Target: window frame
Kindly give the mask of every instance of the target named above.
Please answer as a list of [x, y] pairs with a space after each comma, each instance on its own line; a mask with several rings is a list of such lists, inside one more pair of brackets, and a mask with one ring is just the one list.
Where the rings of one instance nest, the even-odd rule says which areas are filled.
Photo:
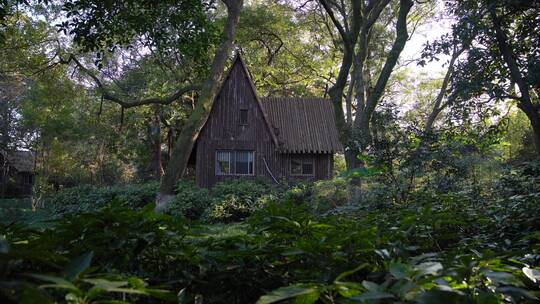
[[[255, 151], [251, 150], [234, 150], [234, 174], [232, 175], [241, 176], [253, 176], [255, 173]], [[236, 156], [238, 152], [247, 152], [248, 154], [251, 153], [252, 171], [252, 173], [249, 173], [249, 155], [248, 158], [248, 173], [246, 174], [241, 173], [237, 173], [237, 165]]]
[[[218, 149], [220, 150], [215, 150], [214, 165], [215, 163], [215, 175], [218, 176], [224, 176], [231, 175], [232, 169], [232, 159], [231, 155], [233, 152], [232, 150]], [[226, 152], [229, 154], [229, 161], [228, 159], [229, 167], [229, 173], [222, 173], [218, 171], [219, 166], [218, 165], [218, 155], [221, 153], [223, 153]]]
[[[306, 157], [296, 156], [291, 156], [290, 160], [289, 161], [289, 172], [291, 176], [307, 177], [311, 177], [315, 176], [315, 161], [313, 157], [311, 156]], [[300, 164], [300, 168], [301, 172], [302, 173], [298, 174], [293, 173], [293, 168], [292, 164], [293, 160], [299, 162]], [[309, 174], [305, 174], [303, 171], [303, 167], [305, 163], [307, 163], [311, 164], [312, 170], [313, 171]], [[293, 159], [296, 157], [298, 159]]]
[[[246, 126], [248, 125], [249, 115], [249, 110], [246, 108], [241, 108], [239, 111], [239, 125], [242, 126]], [[245, 113], [245, 121], [242, 120], [242, 113]]]
[[[216, 149], [215, 152], [214, 164], [215, 166], [215, 175], [218, 176], [255, 176], [255, 166], [256, 154], [254, 150], [243, 150], [221, 149]], [[246, 152], [251, 153], [252, 157], [251, 159], [252, 163], [252, 172], [245, 174], [241, 173], [237, 173], [236, 166], [236, 156], [237, 152]], [[218, 153], [229, 152], [229, 163], [230, 173], [222, 173], [218, 172]], [[248, 173], [249, 171], [249, 161], [248, 162]], [[249, 155], [248, 158], [249, 159]]]

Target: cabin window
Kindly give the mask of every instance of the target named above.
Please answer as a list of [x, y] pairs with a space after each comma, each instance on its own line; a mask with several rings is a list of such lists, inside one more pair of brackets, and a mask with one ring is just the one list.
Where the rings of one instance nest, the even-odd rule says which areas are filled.
[[31, 174], [27, 173], [22, 173], [22, 180], [25, 185], [31, 185], [33, 181], [33, 178]]
[[240, 109], [240, 113], [239, 122], [240, 125], [247, 125], [248, 123], [248, 110], [246, 109]]
[[216, 151], [216, 175], [254, 175], [254, 151]]
[[235, 174], [240, 175], [253, 175], [254, 152], [252, 151], [235, 151]]
[[216, 174], [219, 175], [224, 175], [231, 174], [231, 156], [232, 152], [230, 151], [217, 151], [216, 156]]
[[310, 157], [307, 158], [298, 156], [293, 156], [291, 159], [290, 165], [291, 175], [302, 176], [310, 176], [314, 174], [314, 166], [313, 159]]

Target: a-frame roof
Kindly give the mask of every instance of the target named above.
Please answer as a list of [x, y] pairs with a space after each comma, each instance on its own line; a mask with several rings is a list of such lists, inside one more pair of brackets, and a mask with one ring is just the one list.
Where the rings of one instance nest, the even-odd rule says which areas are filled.
[[280, 148], [280, 143], [277, 138], [270, 123], [270, 121], [262, 105], [260, 98], [259, 98], [253, 81], [250, 73], [240, 53], [238, 51], [229, 72], [230, 74], [232, 71], [232, 69], [237, 62], [239, 62], [245, 74], [256, 101], [263, 115], [264, 122], [267, 126], [273, 141], [276, 147]]
[[289, 98], [279, 97], [259, 98], [253, 81], [250, 73], [241, 55], [238, 52], [222, 84], [222, 88], [236, 64], [240, 65], [247, 79], [256, 101], [263, 115], [263, 118], [274, 143], [280, 152], [287, 153], [333, 153], [343, 151], [340, 141], [335, 121], [333, 108], [330, 100], [317, 98]]

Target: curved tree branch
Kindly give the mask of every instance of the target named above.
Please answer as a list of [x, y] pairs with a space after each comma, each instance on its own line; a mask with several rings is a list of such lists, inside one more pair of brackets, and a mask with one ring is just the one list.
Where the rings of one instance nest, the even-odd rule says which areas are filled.
[[140, 106], [154, 104], [168, 105], [182, 98], [184, 94], [188, 93], [192, 91], [196, 91], [200, 89], [200, 87], [196, 85], [190, 85], [179, 89], [174, 93], [166, 97], [161, 98], [155, 97], [141, 99], [130, 101], [126, 101], [110, 92], [105, 86], [98, 76], [80, 62], [74, 54], [70, 54], [68, 59], [61, 59], [60, 62], [66, 64], [73, 62], [77, 67], [81, 71], [93, 80], [98, 89], [102, 95], [103, 99], [119, 104], [124, 109], [126, 109]]

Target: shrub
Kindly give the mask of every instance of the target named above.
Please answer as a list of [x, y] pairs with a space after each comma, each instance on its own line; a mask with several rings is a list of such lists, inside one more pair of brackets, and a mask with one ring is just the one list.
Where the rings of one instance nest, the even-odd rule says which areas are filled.
[[348, 196], [347, 189], [348, 189], [347, 182], [344, 178], [336, 178], [329, 180], [323, 180], [315, 182], [313, 188], [312, 206], [317, 213], [325, 212], [347, 204], [348, 200]]
[[311, 200], [311, 198], [313, 194], [313, 184], [309, 183], [298, 183], [289, 189], [284, 193], [284, 197], [285, 201], [286, 201], [298, 204], [303, 204]]
[[255, 181], [236, 179], [223, 182], [215, 186], [211, 193], [212, 197], [212, 204], [206, 211], [203, 218], [208, 222], [233, 222], [243, 220], [257, 210], [263, 207], [270, 201], [277, 198], [276, 189], [263, 181], [255, 180]]
[[[141, 293], [123, 295], [118, 293], [96, 295], [92, 290], [94, 282], [103, 287], [111, 284], [123, 284], [120, 290], [133, 289], [153, 295], [143, 282], [130, 281], [133, 276], [143, 278], [148, 286], [168, 290], [182, 299], [169, 299], [176, 303], [254, 303], [261, 297], [261, 304], [302, 294], [297, 302], [308, 303], [326, 303], [329, 298], [335, 303], [363, 302], [394, 303], [537, 303], [540, 292], [538, 282], [540, 278], [540, 197], [535, 194], [515, 196], [496, 201], [478, 202], [456, 194], [416, 196], [408, 205], [392, 205], [377, 209], [363, 208], [354, 216], [314, 216], [310, 211], [311, 204], [279, 199], [256, 212], [242, 225], [204, 225], [177, 217], [154, 213], [152, 205], [139, 210], [131, 210], [122, 206], [111, 206], [85, 214], [72, 214], [56, 220], [43, 229], [30, 229], [18, 224], [0, 225], [0, 299], [8, 299], [7, 303], [18, 303], [25, 299], [26, 287], [44, 283], [35, 276], [29, 277], [23, 274], [51, 275], [64, 281], [58, 287], [70, 287], [65, 291], [35, 287], [46, 299], [38, 302], [64, 302], [72, 300], [71, 291], [90, 301], [116, 301], [161, 303], [159, 299], [138, 298]], [[74, 279], [67, 266], [89, 254], [94, 256], [82, 265]]]
[[174, 216], [183, 216], [190, 219], [198, 219], [202, 216], [204, 212], [211, 204], [212, 199], [208, 190], [203, 188], [199, 188], [193, 181], [182, 181], [178, 184], [177, 193], [174, 200], [169, 203], [165, 212]]
[[138, 184], [132, 184], [124, 186], [120, 186], [112, 187], [110, 191], [114, 193], [115, 198], [119, 200], [122, 204], [129, 207], [138, 209], [143, 207], [150, 203], [154, 202], [156, 195], [158, 187], [158, 182], [148, 182], [150, 183]]
[[73, 213], [90, 212], [103, 207], [114, 201], [119, 204], [132, 208], [140, 208], [147, 204], [152, 202], [155, 198], [158, 185], [156, 181], [144, 184], [121, 185], [105, 187], [101, 187], [89, 185], [82, 185], [65, 189], [53, 194], [46, 198], [44, 204], [46, 208], [51, 208], [53, 212], [56, 216]]
[[495, 189], [498, 194], [506, 197], [514, 195], [520, 195], [540, 192], [540, 160], [535, 162], [526, 162], [512, 168], [507, 169], [495, 183]]

